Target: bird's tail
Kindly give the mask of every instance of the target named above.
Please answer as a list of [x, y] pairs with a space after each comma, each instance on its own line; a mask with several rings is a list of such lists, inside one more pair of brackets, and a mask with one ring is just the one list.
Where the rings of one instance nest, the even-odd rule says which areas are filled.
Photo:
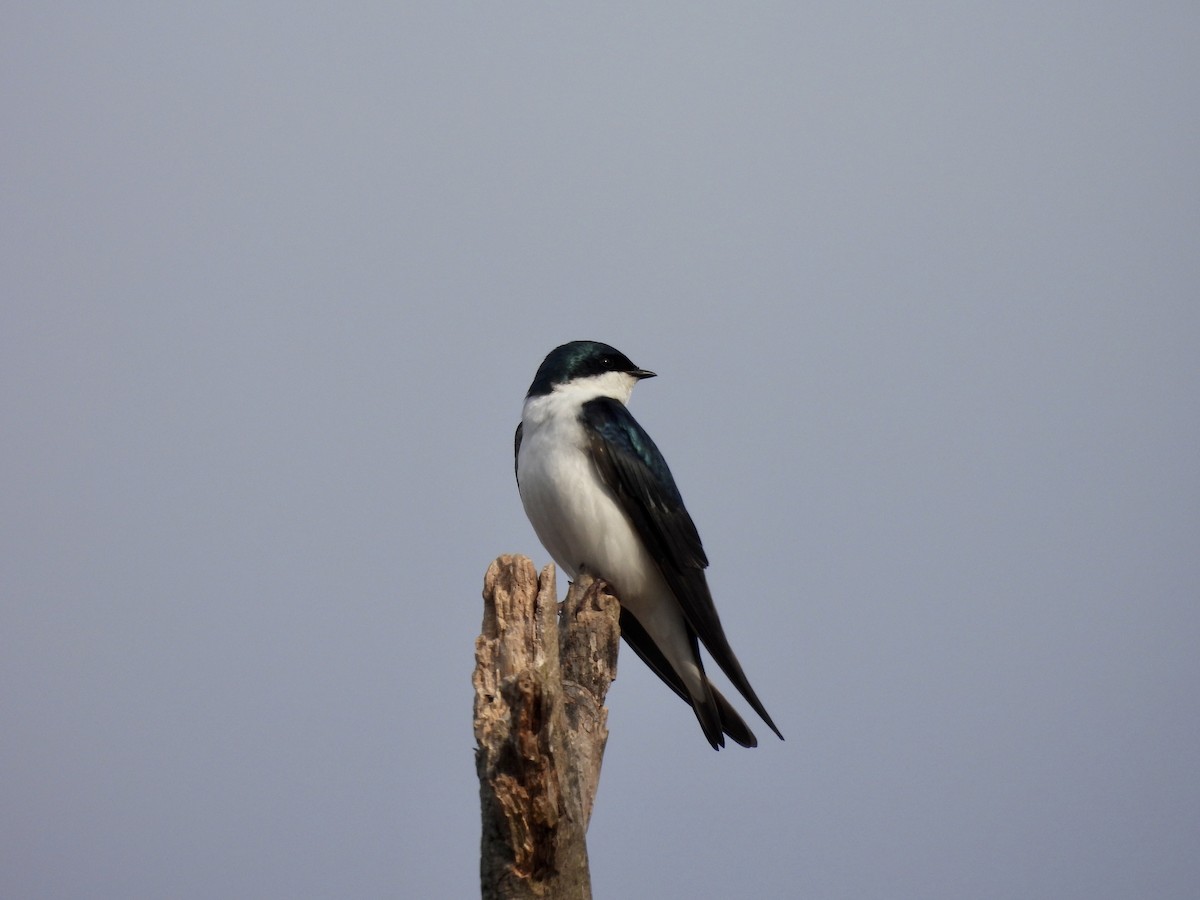
[[[638, 656], [679, 696], [691, 706], [709, 743], [718, 750], [725, 746], [725, 736], [744, 747], [757, 747], [757, 739], [738, 713], [700, 669], [700, 679], [703, 690], [699, 693], [689, 691], [684, 682], [636, 618], [622, 607], [620, 615], [621, 635]], [[692, 647], [699, 665], [698, 647]]]

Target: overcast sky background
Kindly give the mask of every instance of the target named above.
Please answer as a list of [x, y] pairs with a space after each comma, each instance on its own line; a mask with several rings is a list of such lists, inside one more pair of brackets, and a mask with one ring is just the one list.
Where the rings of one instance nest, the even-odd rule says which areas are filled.
[[609, 699], [611, 734], [589, 844], [597, 898], [1195, 898], [1200, 890], [1200, 14], [1197, 3], [345, 4], [9, 4], [0, 16], [0, 267], [0, 894], [13, 898], [455, 898], [476, 895], [479, 828], [469, 685], [486, 565], [505, 551], [549, 562], [524, 518], [512, 476], [512, 434], [525, 390], [545, 352], [571, 338], [606, 340], [662, 376], [637, 388], [631, 408], [665, 451], [709, 551], [711, 584], [732, 643], [787, 740], [713, 753], [690, 712], [627, 651]]

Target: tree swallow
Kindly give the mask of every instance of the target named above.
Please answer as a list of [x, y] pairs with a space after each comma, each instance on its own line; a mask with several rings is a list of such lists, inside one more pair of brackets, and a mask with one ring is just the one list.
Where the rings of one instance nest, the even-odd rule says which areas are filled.
[[724, 634], [704, 573], [708, 562], [697, 532], [662, 453], [626, 408], [635, 383], [656, 373], [639, 368], [614, 347], [594, 341], [574, 341], [555, 348], [542, 362], [527, 393], [515, 438], [515, 471], [523, 506], [536, 534], [561, 569], [575, 579], [583, 569], [609, 583], [619, 600], [621, 635], [643, 661], [692, 708], [706, 737], [715, 750], [724, 746], [724, 737], [751, 748], [758, 742], [746, 723], [705, 675], [698, 644], [702, 643], [726, 676], [777, 736], [783, 738], [749, 683]]

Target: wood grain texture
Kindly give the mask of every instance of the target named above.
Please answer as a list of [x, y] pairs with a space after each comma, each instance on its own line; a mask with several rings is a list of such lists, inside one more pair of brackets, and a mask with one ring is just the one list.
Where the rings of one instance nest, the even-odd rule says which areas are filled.
[[559, 612], [553, 565], [545, 567], [539, 579], [532, 562], [524, 556], [502, 556], [493, 562], [485, 575], [483, 628], [476, 642], [474, 721], [481, 803], [481, 883], [483, 900], [523, 900], [527, 898], [567, 898], [585, 900], [591, 897], [585, 836], [595, 798], [607, 735], [605, 694], [615, 676], [619, 638], [619, 604], [603, 583], [584, 573], [571, 588]]

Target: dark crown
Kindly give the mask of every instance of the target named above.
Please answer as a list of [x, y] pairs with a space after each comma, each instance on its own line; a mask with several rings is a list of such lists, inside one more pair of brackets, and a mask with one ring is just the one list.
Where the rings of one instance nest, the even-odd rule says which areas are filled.
[[556, 386], [576, 379], [603, 374], [607, 372], [625, 372], [646, 378], [650, 373], [640, 369], [625, 355], [610, 345], [594, 341], [581, 340], [567, 343], [557, 347], [548, 354], [540, 366], [531, 385], [527, 397], [548, 394]]

